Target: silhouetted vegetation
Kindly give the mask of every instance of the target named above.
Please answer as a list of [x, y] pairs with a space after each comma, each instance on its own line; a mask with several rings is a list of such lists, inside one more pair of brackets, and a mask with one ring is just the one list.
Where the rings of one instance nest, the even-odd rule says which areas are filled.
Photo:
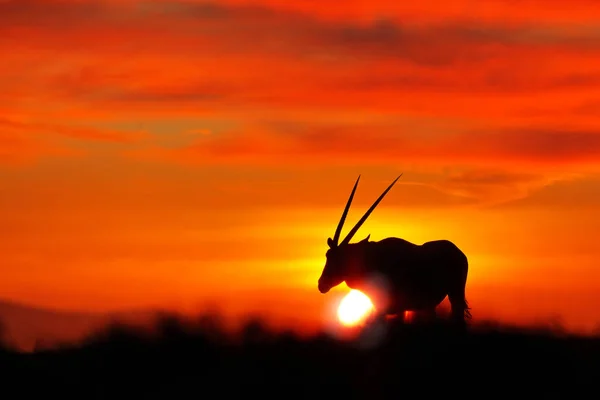
[[411, 394], [426, 397], [435, 394], [473, 398], [508, 396], [519, 398], [533, 395], [537, 398], [572, 398], [576, 395], [595, 396], [600, 370], [600, 339], [556, 334], [549, 330], [522, 330], [482, 324], [462, 331], [442, 322], [426, 325], [389, 325], [382, 337], [375, 328], [365, 329], [352, 339], [341, 340], [325, 335], [303, 339], [291, 333], [274, 333], [257, 320], [251, 321], [235, 332], [225, 330], [219, 318], [209, 316], [187, 320], [165, 315], [150, 329], [134, 328], [116, 324], [76, 345], [27, 354], [5, 350], [0, 353], [4, 391], [14, 390], [19, 398], [56, 397], [60, 398], [113, 399], [236, 398], [253, 396], [280, 398], [401, 398]]

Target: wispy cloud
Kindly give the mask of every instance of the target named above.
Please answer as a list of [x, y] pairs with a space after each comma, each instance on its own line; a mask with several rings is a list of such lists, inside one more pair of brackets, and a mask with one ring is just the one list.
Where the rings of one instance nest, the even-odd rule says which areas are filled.
[[[152, 2], [106, 3], [12, 1], [3, 4], [2, 23], [11, 40], [1, 41], [0, 46], [13, 54], [10, 58], [15, 65], [38, 61], [27, 74], [50, 94], [65, 96], [70, 100], [105, 106], [134, 106], [137, 101], [205, 104], [228, 98], [221, 106], [287, 104], [297, 102], [306, 107], [315, 96], [331, 105], [341, 100], [345, 106], [358, 106], [342, 99], [349, 93], [360, 97], [362, 91], [376, 91], [375, 101], [389, 103], [389, 94], [449, 92], [469, 97], [482, 94], [565, 92], [598, 86], [599, 31], [570, 25], [540, 25], [539, 21], [513, 25], [497, 21], [463, 23], [460, 19], [414, 23], [391, 18], [362, 23], [352, 20], [322, 20], [318, 11], [300, 13], [256, 2], [242, 5], [190, 2]], [[362, 102], [373, 101], [373, 94], [365, 93]]]
[[6, 119], [0, 118], [0, 164], [17, 165], [29, 164], [38, 160], [49, 157], [58, 158], [80, 156], [84, 154], [83, 148], [75, 146], [67, 140], [84, 143], [90, 142], [128, 144], [139, 142], [148, 136], [145, 132], [128, 132], [98, 129], [99, 128], [62, 124], [58, 124], [34, 122], [26, 122], [13, 119]]
[[[521, 1], [517, 10], [511, 2], [493, 1], [475, 6], [466, 1], [408, 4], [384, 1], [369, 3], [350, 1], [342, 10], [331, 1], [320, 2], [226, 1], [55, 1], [25, 0], [0, 3], [0, 48], [6, 56], [0, 68], [0, 111], [8, 117], [1, 124], [5, 154], [44, 155], [43, 149], [65, 146], [61, 137], [94, 143], [127, 143], [126, 159], [159, 161], [185, 165], [271, 166], [286, 162], [315, 165], [396, 165], [401, 162], [435, 168], [461, 164], [474, 171], [495, 170], [512, 173], [522, 167], [536, 168], [536, 176], [546, 176], [544, 169], [560, 166], [568, 171], [595, 170], [598, 161], [600, 120], [594, 111], [600, 88], [600, 33], [595, 27], [598, 14], [590, 1], [552, 2], [552, 7], [540, 7], [536, 0]], [[209, 129], [212, 135], [186, 135], [178, 129], [180, 120], [203, 117], [227, 121], [222, 127], [187, 125], [186, 130]], [[106, 126], [144, 126], [144, 132], [105, 128]], [[485, 192], [485, 183], [470, 182]], [[395, 123], [412, 119], [429, 122]]]
[[383, 165], [401, 162], [417, 162], [441, 166], [455, 164], [482, 166], [490, 165], [526, 167], [577, 166], [595, 166], [600, 155], [600, 131], [557, 131], [540, 129], [496, 130], [472, 130], [468, 128], [457, 132], [433, 131], [420, 135], [403, 126], [377, 125], [356, 125], [324, 126], [316, 124], [303, 126], [299, 124], [301, 128], [277, 131], [251, 126], [245, 131], [220, 133], [195, 137], [186, 145], [176, 148], [150, 147], [133, 151], [128, 154], [143, 158], [202, 165], [218, 164], [241, 165], [275, 165], [287, 162], [322, 164], [350, 164]]

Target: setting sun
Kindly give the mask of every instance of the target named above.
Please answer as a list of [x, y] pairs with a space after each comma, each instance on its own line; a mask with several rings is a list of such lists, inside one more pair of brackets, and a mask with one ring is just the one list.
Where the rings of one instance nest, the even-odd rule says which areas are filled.
[[343, 325], [350, 326], [355, 325], [361, 321], [373, 311], [374, 307], [368, 296], [357, 290], [352, 290], [341, 300], [338, 310], [338, 318]]

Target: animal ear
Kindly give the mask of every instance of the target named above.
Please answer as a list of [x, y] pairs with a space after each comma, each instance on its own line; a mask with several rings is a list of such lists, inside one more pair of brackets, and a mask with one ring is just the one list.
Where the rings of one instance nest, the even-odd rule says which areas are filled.
[[327, 241], [328, 247], [331, 248], [333, 247], [333, 242], [332, 238], [328, 238]]
[[370, 233], [366, 238], [361, 241], [362, 242], [368, 242], [368, 241], [370, 237]]

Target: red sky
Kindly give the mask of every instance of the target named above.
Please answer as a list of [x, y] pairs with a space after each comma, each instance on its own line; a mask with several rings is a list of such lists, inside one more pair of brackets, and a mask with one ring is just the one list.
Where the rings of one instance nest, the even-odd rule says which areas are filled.
[[345, 231], [400, 172], [405, 174], [357, 234], [357, 240], [370, 233], [373, 241], [394, 235], [419, 243], [432, 239], [449, 238], [466, 252], [471, 264], [467, 295], [475, 317], [523, 323], [558, 317], [569, 329], [594, 328], [600, 323], [600, 249], [596, 244], [600, 203], [600, 8], [593, 0], [400, 2], [394, 1], [295, 1], [116, 1], [0, 0], [0, 269], [0, 297], [66, 310], [111, 310], [156, 306], [190, 309], [208, 300], [243, 313], [259, 309], [281, 321], [295, 318], [306, 324], [321, 324], [336, 296], [321, 296], [315, 284], [325, 262], [326, 238], [332, 235], [355, 178], [363, 175]]

